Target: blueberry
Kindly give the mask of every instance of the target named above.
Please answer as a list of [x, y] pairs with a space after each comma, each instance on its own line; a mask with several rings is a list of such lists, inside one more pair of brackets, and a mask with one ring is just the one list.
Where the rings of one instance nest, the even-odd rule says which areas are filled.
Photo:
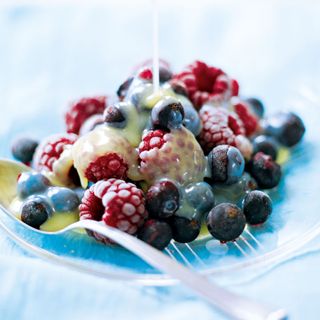
[[168, 180], [164, 180], [166, 181], [161, 181], [150, 187], [146, 195], [146, 207], [148, 212], [151, 217], [158, 218], [167, 218], [171, 216], [178, 210], [179, 206], [179, 202], [180, 196], [178, 188], [174, 182]]
[[50, 186], [50, 182], [45, 176], [40, 173], [36, 172], [22, 172], [18, 179], [17, 188], [17, 195], [22, 199], [34, 194], [43, 192]]
[[232, 241], [239, 237], [243, 231], [245, 227], [246, 221], [245, 217], [240, 208], [233, 204], [227, 203], [221, 203], [212, 209], [208, 215], [207, 220], [207, 226], [209, 231], [213, 237], [223, 242]]
[[178, 242], [183, 243], [187, 243], [192, 241], [196, 239], [200, 233], [201, 228], [201, 224], [199, 220], [195, 218], [190, 219], [183, 217], [177, 216], [173, 216], [169, 221], [170, 225], [172, 229], [173, 239]]
[[245, 100], [250, 106], [252, 111], [260, 118], [262, 118], [264, 115], [264, 109], [265, 109], [263, 104], [259, 99], [253, 97], [245, 99]]
[[167, 247], [170, 242], [172, 238], [172, 233], [170, 225], [166, 222], [153, 219], [149, 219], [151, 220], [146, 221], [142, 228], [138, 231], [138, 238], [152, 246], [160, 250], [162, 250]]
[[83, 135], [93, 130], [97, 127], [102, 125], [104, 122], [104, 118], [102, 114], [95, 114], [88, 118], [82, 125], [80, 129], [80, 135]]
[[23, 204], [21, 211], [21, 220], [28, 225], [34, 228], [40, 229], [39, 228], [48, 218], [52, 213], [52, 209], [48, 202], [45, 199], [41, 197], [33, 196], [35, 197], [32, 197]]
[[179, 101], [171, 97], [166, 97], [161, 100], [154, 106], [152, 110], [151, 115], [152, 124], [154, 128], [168, 129], [172, 129], [179, 128], [183, 124], [184, 116], [184, 111], [183, 107]]
[[34, 153], [38, 145], [38, 141], [28, 138], [19, 138], [14, 141], [11, 148], [12, 154], [15, 159], [20, 161], [24, 163], [27, 163], [32, 161]]
[[185, 194], [187, 198], [189, 204], [194, 208], [195, 208], [198, 213], [203, 214], [204, 214], [210, 211], [214, 205], [215, 204], [215, 200], [213, 192], [211, 187], [208, 183], [204, 182], [196, 182], [198, 183], [193, 183], [188, 185], [185, 190]]
[[297, 115], [291, 112], [281, 112], [267, 118], [265, 126], [265, 134], [270, 135], [276, 138], [279, 142], [288, 147], [291, 147], [297, 144], [302, 138], [305, 132], [305, 127], [301, 118]]
[[192, 104], [187, 98], [181, 97], [181, 99], [179, 99], [181, 102], [183, 106], [184, 112], [184, 118], [183, 125], [197, 137], [200, 133], [202, 128], [201, 123], [201, 121], [198, 113], [195, 109]]
[[77, 193], [70, 189], [62, 187], [52, 187], [48, 189], [47, 195], [50, 200], [55, 211], [62, 212], [69, 212], [74, 210], [77, 209], [80, 204], [80, 201], [78, 196]]
[[265, 193], [261, 191], [256, 190], [248, 193], [245, 197], [243, 201], [243, 212], [246, 217], [247, 222], [252, 225], [261, 224], [265, 222], [268, 218], [272, 211], [272, 202], [269, 196]]
[[160, 66], [159, 71], [159, 75], [160, 83], [163, 83], [169, 81], [172, 77], [173, 74], [172, 73], [169, 69], [162, 66]]
[[270, 189], [278, 185], [280, 181], [282, 173], [281, 172], [281, 167], [277, 163], [272, 160], [271, 156], [266, 155], [262, 152], [258, 152], [249, 162], [247, 168], [251, 174], [258, 184], [259, 188], [266, 189]]
[[229, 184], [233, 184], [239, 180], [243, 174], [245, 163], [244, 159], [241, 153], [237, 148], [227, 145], [220, 145], [212, 149], [208, 156], [208, 161], [211, 171], [211, 178], [213, 182]]
[[134, 77], [129, 77], [125, 82], [121, 84], [116, 93], [117, 93], [117, 94], [120, 99], [124, 99], [127, 94], [128, 91], [134, 79]]
[[104, 113], [103, 118], [104, 116], [104, 120], [108, 125], [119, 128], [124, 128], [126, 124], [126, 115], [125, 117], [124, 111], [121, 107], [122, 103], [120, 101], [120, 103], [113, 105], [108, 106], [105, 110]]
[[266, 154], [271, 156], [273, 160], [276, 160], [278, 152], [278, 147], [277, 143], [272, 137], [263, 135], [258, 135], [260, 136], [255, 137], [252, 143], [253, 145], [253, 153], [255, 154], [259, 152], [262, 152]]
[[178, 81], [172, 81], [171, 80], [170, 85], [172, 89], [175, 93], [183, 96], [188, 97], [188, 92], [186, 88], [183, 83], [182, 83]]
[[84, 189], [80, 187], [81, 188], [78, 188], [74, 189], [74, 191], [77, 195], [80, 202], [81, 202], [83, 197], [86, 190], [84, 190]]

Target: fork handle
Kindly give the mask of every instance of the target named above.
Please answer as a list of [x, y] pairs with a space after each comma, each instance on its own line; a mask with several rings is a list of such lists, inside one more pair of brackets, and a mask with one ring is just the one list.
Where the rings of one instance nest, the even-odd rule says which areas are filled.
[[199, 295], [205, 299], [226, 315], [234, 319], [249, 320], [263, 320], [261, 319], [274, 320], [287, 319], [287, 315], [284, 309], [279, 309], [266, 306], [247, 298], [231, 292], [219, 286], [204, 276], [191, 270], [179, 263], [175, 261], [165, 254], [142, 241], [130, 235], [119, 230], [105, 225], [101, 225], [99, 222], [86, 220], [80, 221], [69, 226], [64, 231], [76, 228], [85, 228], [107, 237], [135, 254], [152, 266], [165, 273], [179, 280], [186, 286], [190, 288]]

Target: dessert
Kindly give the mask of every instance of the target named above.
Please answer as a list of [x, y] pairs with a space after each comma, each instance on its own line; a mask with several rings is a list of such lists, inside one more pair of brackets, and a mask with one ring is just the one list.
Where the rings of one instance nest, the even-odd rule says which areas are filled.
[[[141, 64], [119, 87], [116, 98], [110, 95], [83, 98], [72, 103], [65, 114], [66, 132], [45, 138], [40, 143], [28, 138], [16, 140], [11, 152], [16, 159], [30, 165], [34, 170], [20, 174], [17, 183], [17, 196], [11, 206], [17, 217], [31, 227], [47, 231], [58, 230], [78, 220], [94, 220], [135, 236], [160, 250], [164, 249], [172, 239], [183, 244], [193, 241], [202, 233], [203, 226], [207, 226], [207, 234], [223, 242], [236, 240], [241, 234], [246, 224], [257, 225], [266, 222], [272, 211], [272, 202], [266, 191], [275, 188], [281, 180], [283, 158], [290, 148], [300, 142], [305, 131], [304, 123], [296, 114], [283, 112], [266, 117], [264, 104], [256, 98], [239, 97], [239, 83], [219, 68], [212, 67], [201, 61], [196, 61], [176, 75], [165, 62], [160, 62], [160, 90], [155, 90], [152, 80], [153, 72], [149, 62]], [[110, 240], [96, 233], [88, 232], [90, 236], [107, 245], [113, 245]]]

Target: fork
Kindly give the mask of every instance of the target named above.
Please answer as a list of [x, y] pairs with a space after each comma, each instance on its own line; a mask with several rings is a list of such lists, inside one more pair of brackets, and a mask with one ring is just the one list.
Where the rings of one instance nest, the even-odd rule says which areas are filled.
[[86, 229], [100, 234], [107, 237], [136, 255], [152, 266], [166, 274], [170, 275], [192, 290], [211, 304], [231, 319], [252, 320], [274, 320], [287, 319], [287, 314], [284, 309], [279, 308], [275, 308], [258, 303], [252, 300], [229, 291], [217, 285], [210, 279], [188, 268], [171, 258], [167, 255], [149, 245], [135, 237], [123, 232], [118, 229], [103, 225], [96, 221], [84, 220], [72, 224], [65, 228], [55, 232], [47, 232], [47, 234], [60, 235], [76, 229]]

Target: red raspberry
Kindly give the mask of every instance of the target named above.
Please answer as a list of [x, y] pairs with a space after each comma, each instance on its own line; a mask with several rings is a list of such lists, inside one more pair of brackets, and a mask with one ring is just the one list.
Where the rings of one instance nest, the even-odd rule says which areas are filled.
[[205, 106], [200, 109], [199, 115], [202, 122], [203, 128], [200, 134], [199, 141], [205, 153], [208, 154], [212, 149], [214, 147], [218, 145], [226, 144], [234, 146], [237, 146], [236, 141], [236, 136], [243, 135], [245, 131], [242, 122], [235, 113], [229, 111], [221, 107], [215, 107]]
[[65, 121], [68, 133], [72, 133], [79, 134], [80, 129], [82, 125], [87, 119], [93, 115], [98, 114], [102, 114], [105, 109], [107, 101], [107, 96], [99, 96], [101, 97], [83, 98], [71, 104], [68, 110], [65, 115]]
[[109, 153], [99, 157], [95, 161], [91, 162], [85, 172], [85, 176], [89, 181], [94, 182], [105, 179], [114, 178], [126, 179], [127, 175], [128, 168], [128, 164], [123, 160], [123, 158], [116, 153]]
[[144, 68], [139, 72], [138, 77], [144, 80], [152, 80], [153, 76], [152, 70], [149, 68]]
[[187, 89], [189, 98], [198, 109], [206, 102], [210, 100], [224, 100], [234, 95], [238, 95], [239, 87], [238, 83], [234, 80], [228, 78], [224, 71], [215, 67], [211, 67], [200, 61], [196, 61], [188, 66], [184, 71], [174, 76], [173, 83], [176, 81], [183, 82]]
[[143, 152], [144, 151], [148, 151], [154, 148], [156, 148], [160, 149], [165, 142], [163, 138], [166, 133], [167, 132], [165, 132], [161, 130], [156, 130], [154, 131], [149, 131], [146, 136], [144, 136], [142, 141], [139, 146], [139, 153]]
[[252, 111], [251, 113], [250, 107], [246, 103], [242, 102], [237, 99], [239, 101], [236, 101], [232, 102], [233, 108], [233, 109], [237, 114], [238, 116], [242, 121], [244, 125], [246, 136], [250, 136], [256, 132], [259, 124], [258, 119]]
[[[108, 179], [110, 180], [99, 181], [88, 189], [85, 193], [79, 208], [80, 212], [80, 220], [93, 220], [100, 221], [107, 225], [121, 230], [130, 234], [135, 234], [140, 226], [143, 224], [148, 215], [145, 206], [144, 193], [133, 184], [119, 179]], [[105, 243], [111, 243], [108, 239], [96, 233], [88, 233], [96, 238], [96, 239]]]
[[35, 154], [34, 161], [35, 168], [40, 171], [42, 170], [53, 171], [53, 165], [60, 157], [66, 146], [74, 144], [78, 137], [77, 135], [71, 133], [69, 134], [60, 134], [54, 135], [49, 137], [40, 144], [37, 149]]

